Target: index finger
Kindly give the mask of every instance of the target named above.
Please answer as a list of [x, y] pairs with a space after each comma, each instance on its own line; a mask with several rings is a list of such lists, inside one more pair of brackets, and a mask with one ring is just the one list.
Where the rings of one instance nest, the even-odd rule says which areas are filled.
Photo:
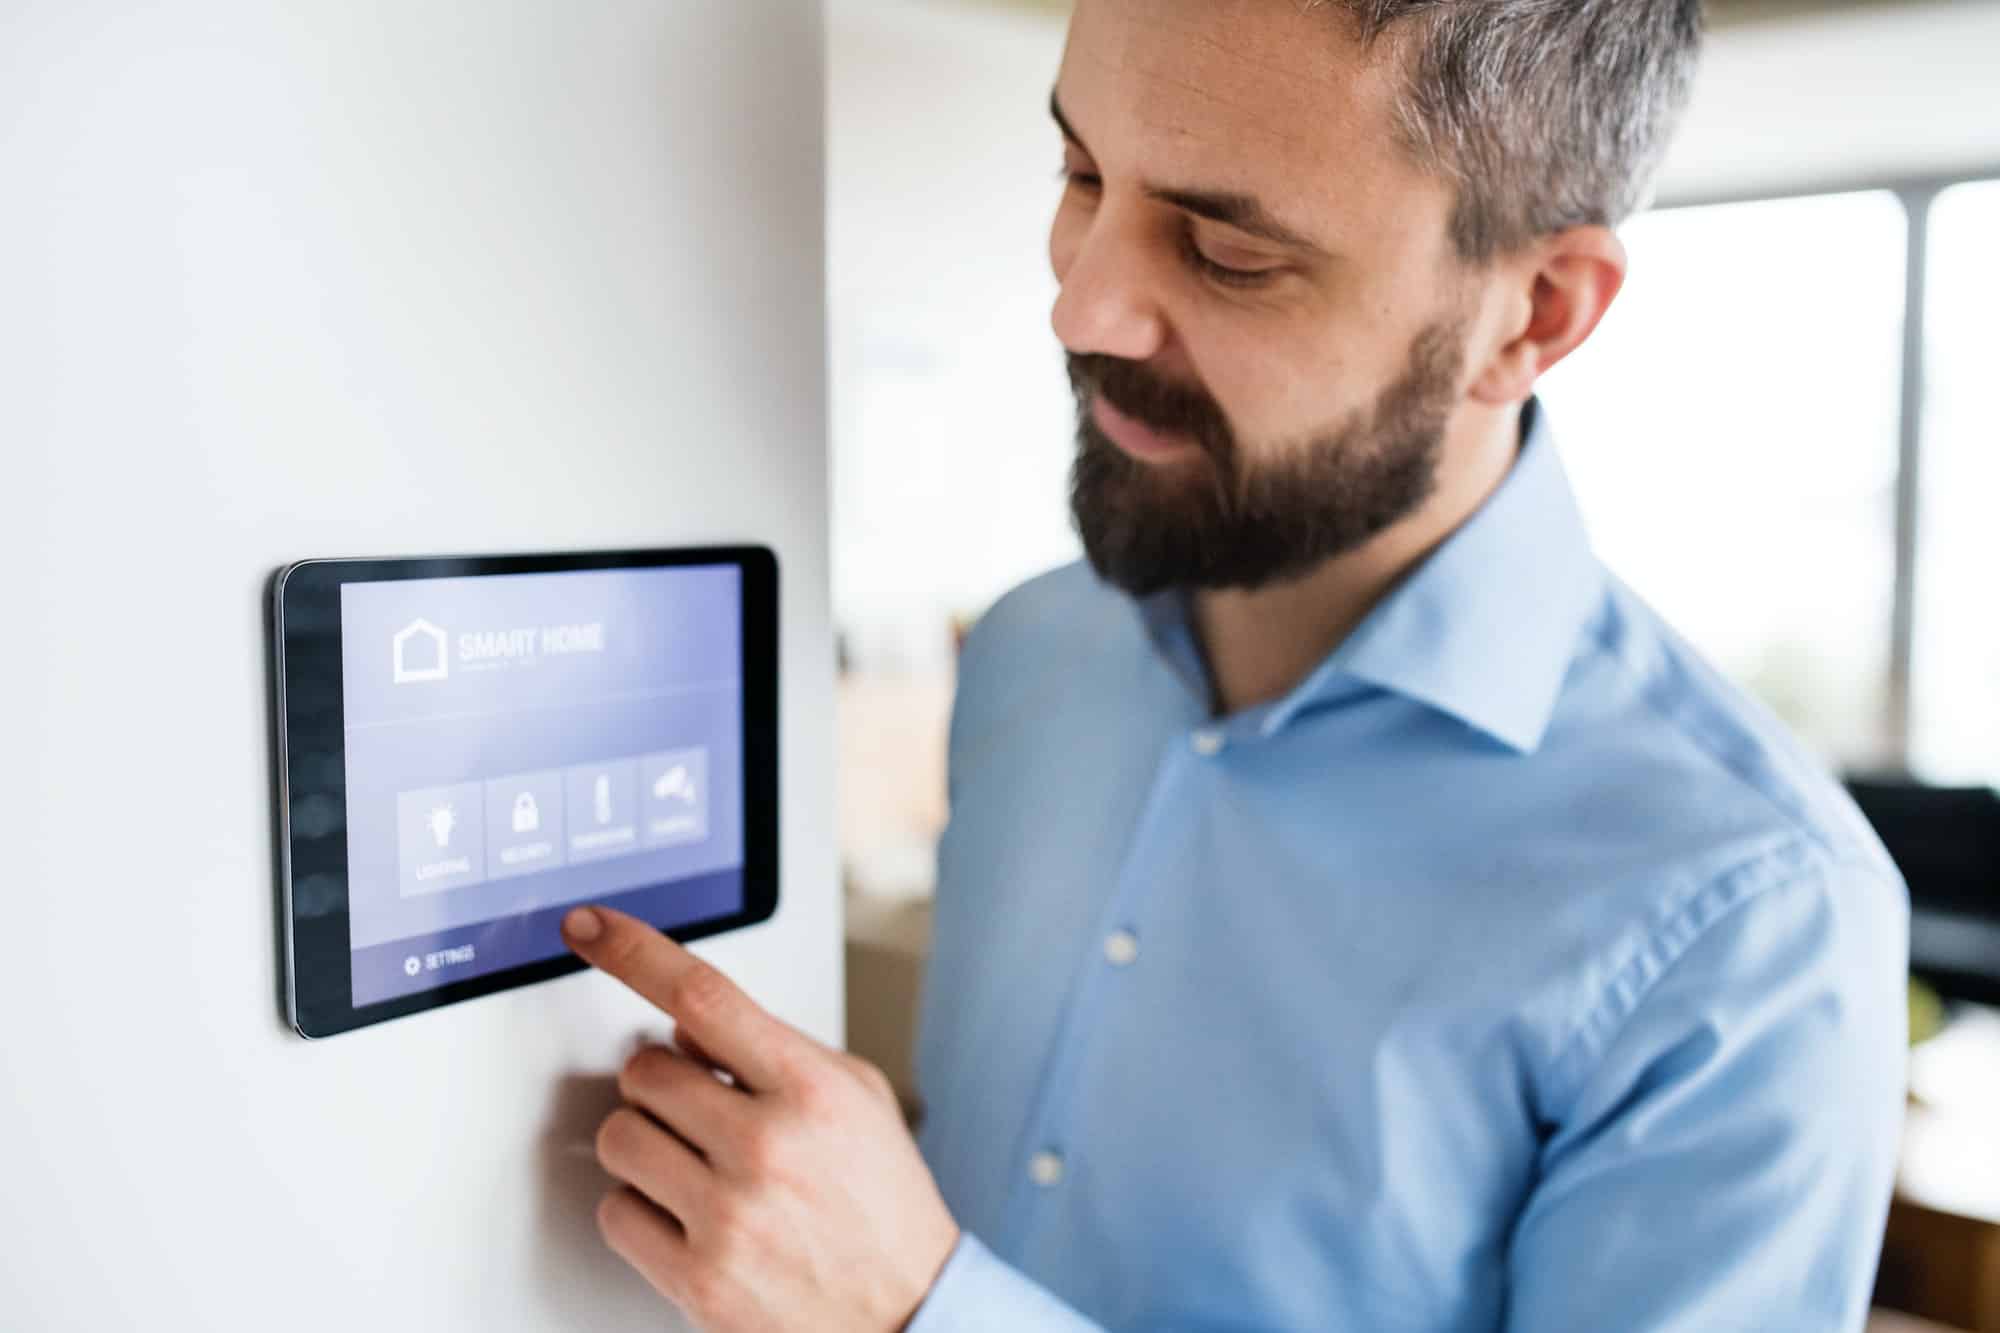
[[580, 907], [566, 914], [561, 927], [566, 942], [586, 962], [618, 980], [675, 1020], [678, 1027], [750, 1092], [767, 1091], [781, 1085], [797, 1034], [767, 1013], [718, 970], [698, 958], [645, 922], [606, 907]]

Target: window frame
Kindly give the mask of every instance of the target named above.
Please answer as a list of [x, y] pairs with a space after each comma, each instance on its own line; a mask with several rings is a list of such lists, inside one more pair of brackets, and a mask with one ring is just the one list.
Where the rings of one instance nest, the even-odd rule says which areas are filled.
[[1939, 196], [1958, 186], [2000, 181], [2000, 161], [1942, 172], [1898, 174], [1846, 174], [1814, 178], [1782, 186], [1665, 192], [1652, 211], [1663, 213], [1695, 208], [1772, 202], [1863, 192], [1886, 192], [1905, 208], [1905, 281], [1894, 516], [1894, 569], [1888, 664], [1882, 710], [1881, 749], [1891, 776], [1909, 777], [1911, 769], [1914, 659], [1922, 516], [1923, 450], [1927, 380], [1925, 358], [1930, 318], [1928, 299], [1932, 207]]

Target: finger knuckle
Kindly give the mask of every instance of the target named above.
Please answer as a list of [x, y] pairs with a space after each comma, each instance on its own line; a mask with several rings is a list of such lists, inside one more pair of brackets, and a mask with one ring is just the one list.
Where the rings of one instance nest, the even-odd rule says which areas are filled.
[[726, 1285], [725, 1273], [712, 1261], [694, 1266], [681, 1280], [679, 1284], [680, 1301], [686, 1313], [694, 1317], [696, 1323], [705, 1326], [712, 1322], [712, 1316], [724, 1308]]
[[711, 1019], [719, 1014], [728, 1001], [730, 984], [722, 973], [707, 963], [696, 962], [681, 973], [671, 985], [669, 999], [673, 1012], [680, 1018], [694, 1020], [691, 1026], [700, 1027], [702, 1019]]
[[810, 1119], [836, 1113], [846, 1080], [839, 1067], [818, 1061], [805, 1062], [793, 1072], [788, 1083], [797, 1109]]
[[595, 1147], [598, 1160], [607, 1169], [618, 1175], [620, 1167], [630, 1162], [635, 1154], [642, 1126], [639, 1115], [628, 1108], [620, 1108], [608, 1115], [600, 1125], [596, 1136]]
[[784, 1154], [784, 1130], [770, 1118], [752, 1120], [742, 1129], [739, 1151], [743, 1166], [754, 1176], [768, 1175], [781, 1167]]
[[712, 1202], [710, 1212], [712, 1235], [718, 1254], [731, 1254], [742, 1242], [748, 1229], [749, 1206], [747, 1192], [741, 1188], [733, 1188], [720, 1192]]
[[624, 1189], [615, 1189], [602, 1196], [595, 1209], [595, 1220], [600, 1235], [611, 1248], [621, 1252], [628, 1247], [636, 1215], [632, 1200]]
[[719, 1192], [708, 1201], [700, 1241], [704, 1256], [704, 1269], [712, 1271], [724, 1270], [741, 1261], [749, 1246], [752, 1228], [751, 1207], [748, 1192], [740, 1186]]
[[673, 1057], [662, 1046], [648, 1045], [635, 1052], [621, 1068], [618, 1079], [619, 1092], [629, 1100], [641, 1100], [641, 1094], [658, 1090], [669, 1076], [669, 1064]]
[[858, 1057], [851, 1057], [853, 1073], [869, 1093], [879, 1098], [893, 1100], [895, 1095], [893, 1085], [886, 1073], [876, 1064]]

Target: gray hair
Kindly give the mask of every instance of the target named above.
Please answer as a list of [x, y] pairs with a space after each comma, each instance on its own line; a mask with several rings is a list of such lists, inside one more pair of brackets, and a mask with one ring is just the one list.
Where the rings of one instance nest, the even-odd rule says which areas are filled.
[[1581, 223], [1615, 226], [1650, 202], [1653, 179], [1687, 99], [1703, 33], [1701, 0], [1308, 0], [1309, 7], [1333, 4], [1353, 17], [1365, 46], [1385, 37], [1396, 43], [1407, 69], [1396, 112], [1399, 134], [1421, 165], [1444, 174], [1457, 189], [1450, 234], [1462, 260], [1477, 264], [1517, 250], [1535, 238]]

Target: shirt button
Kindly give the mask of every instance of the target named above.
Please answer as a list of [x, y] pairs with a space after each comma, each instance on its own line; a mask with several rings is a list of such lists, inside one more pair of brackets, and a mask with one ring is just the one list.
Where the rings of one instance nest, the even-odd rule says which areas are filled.
[[1195, 752], [1202, 757], [1213, 757], [1221, 752], [1225, 746], [1225, 737], [1220, 730], [1209, 728], [1196, 731], [1192, 738], [1192, 745]]
[[1053, 1151], [1045, 1150], [1034, 1154], [1029, 1164], [1029, 1174], [1035, 1184], [1044, 1188], [1051, 1188], [1061, 1183], [1064, 1177], [1065, 1167], [1062, 1157]]
[[1135, 935], [1128, 931], [1119, 930], [1109, 934], [1104, 943], [1104, 953], [1108, 962], [1115, 967], [1126, 967], [1135, 961], [1139, 952], [1139, 943]]

